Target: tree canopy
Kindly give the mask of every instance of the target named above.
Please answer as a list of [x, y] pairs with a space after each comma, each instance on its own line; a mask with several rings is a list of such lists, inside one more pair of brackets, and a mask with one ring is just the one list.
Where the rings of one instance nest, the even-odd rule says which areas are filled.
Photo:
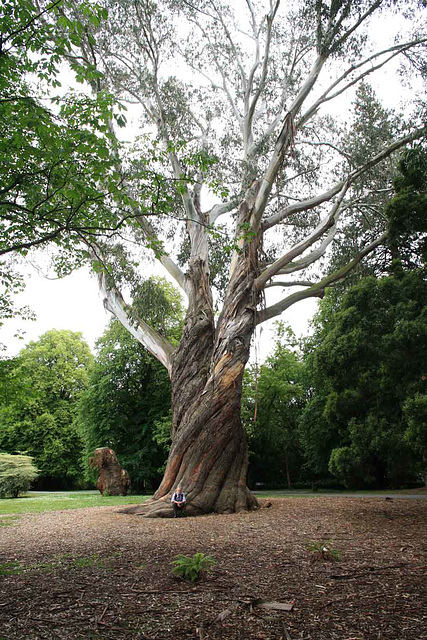
[[75, 424], [77, 407], [80, 396], [88, 384], [88, 370], [93, 358], [89, 348], [78, 332], [52, 330], [45, 333], [38, 341], [30, 342], [14, 360], [0, 362], [2, 369], [7, 369], [8, 375], [0, 409], [0, 449], [10, 453], [26, 452], [33, 457], [40, 473], [39, 486], [71, 486], [82, 479], [82, 462], [81, 457], [82, 441]]

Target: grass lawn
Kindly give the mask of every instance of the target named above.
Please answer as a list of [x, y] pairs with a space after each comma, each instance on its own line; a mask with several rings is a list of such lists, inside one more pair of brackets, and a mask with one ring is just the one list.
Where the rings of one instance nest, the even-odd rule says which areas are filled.
[[36, 513], [55, 510], [76, 509], [81, 508], [105, 506], [117, 506], [129, 504], [139, 504], [151, 497], [146, 495], [114, 496], [102, 497], [100, 493], [84, 492], [72, 492], [68, 493], [64, 492], [40, 493], [41, 494], [33, 493], [25, 494], [21, 497], [14, 499], [0, 499], [0, 516], [8, 514], [31, 513]]
[[[106, 506], [117, 506], [129, 504], [140, 504], [152, 496], [145, 495], [115, 496], [102, 497], [97, 491], [75, 491], [73, 492], [59, 492], [41, 493], [31, 492], [16, 499], [0, 499], [0, 517], [8, 514], [37, 513], [48, 511]], [[302, 491], [276, 490], [256, 491], [257, 498], [298, 498], [321, 497], [327, 492], [321, 491], [314, 494], [306, 490]], [[427, 493], [426, 488], [417, 490], [393, 491], [366, 491], [354, 492], [355, 495], [378, 495], [385, 494], [397, 496], [408, 493], [420, 494]], [[349, 491], [345, 492], [335, 491], [326, 493], [338, 495], [354, 493]]]

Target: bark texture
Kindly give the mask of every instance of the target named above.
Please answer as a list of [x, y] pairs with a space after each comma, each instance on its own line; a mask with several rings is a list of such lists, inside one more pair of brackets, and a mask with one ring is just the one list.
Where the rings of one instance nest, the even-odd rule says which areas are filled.
[[130, 484], [130, 480], [128, 472], [122, 468], [114, 451], [106, 447], [101, 448], [97, 448], [94, 453], [94, 457], [90, 458], [90, 466], [98, 468], [99, 476], [97, 483], [97, 488], [102, 495], [127, 495]]
[[[258, 274], [256, 254], [259, 240], [244, 241], [233, 264], [231, 277], [222, 312], [215, 327], [208, 272], [203, 259], [192, 260], [188, 277], [192, 287], [189, 307], [182, 339], [173, 357], [172, 375], [173, 439], [166, 470], [162, 482], [153, 499], [142, 506], [128, 510], [150, 517], [172, 517], [171, 494], [177, 486], [182, 486], [187, 498], [187, 515], [199, 515], [211, 512], [225, 513], [240, 512], [258, 507], [258, 502], [246, 486], [248, 460], [246, 438], [240, 415], [242, 382], [244, 369], [249, 356], [251, 338], [255, 324], [256, 296], [254, 282]], [[247, 221], [250, 211], [245, 201], [241, 206], [240, 215], [242, 221]]]

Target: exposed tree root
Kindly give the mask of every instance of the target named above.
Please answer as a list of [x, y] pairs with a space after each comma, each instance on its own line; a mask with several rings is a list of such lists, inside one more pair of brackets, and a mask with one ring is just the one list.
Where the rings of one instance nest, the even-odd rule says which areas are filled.
[[[236, 500], [233, 509], [228, 501], [217, 501], [229, 507], [222, 509], [213, 508], [204, 510], [200, 505], [201, 503], [200, 496], [198, 496], [198, 505], [195, 505], [188, 501], [185, 511], [185, 517], [192, 517], [204, 515], [211, 513], [225, 514], [232, 513], [239, 513], [259, 509], [261, 505], [253, 494], [246, 488], [246, 499], [244, 503]], [[151, 499], [140, 505], [131, 505], [123, 508], [118, 512], [150, 518], [174, 518], [174, 513], [170, 499], [170, 495], [166, 498], [156, 499]]]

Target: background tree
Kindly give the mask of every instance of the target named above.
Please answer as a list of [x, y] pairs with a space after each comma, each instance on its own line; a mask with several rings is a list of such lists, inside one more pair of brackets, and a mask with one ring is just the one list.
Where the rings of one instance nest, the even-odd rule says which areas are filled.
[[[336, 235], [331, 247], [332, 255], [329, 270], [333, 271], [339, 269], [361, 251], [365, 245], [387, 229], [387, 217], [384, 211], [394, 193], [392, 178], [396, 171], [398, 160], [397, 156], [392, 154], [385, 162], [375, 165], [369, 169], [355, 182], [351, 195], [343, 205], [341, 217], [345, 221]], [[341, 169], [353, 169], [364, 164], [381, 151], [385, 143], [390, 145], [405, 127], [403, 116], [398, 117], [394, 111], [384, 107], [368, 82], [362, 81], [355, 91], [355, 97], [352, 103], [352, 119], [340, 135], [340, 143], [343, 155]], [[383, 276], [389, 268], [391, 256], [386, 243], [357, 266], [344, 282], [338, 288], [345, 288], [356, 282], [365, 275]]]
[[313, 372], [314, 396], [304, 411], [300, 423], [300, 434], [309, 469], [319, 477], [326, 478], [328, 469], [347, 485], [396, 483], [420, 478], [425, 468], [424, 376], [423, 367], [425, 296], [425, 258], [423, 252], [427, 215], [425, 203], [426, 181], [426, 152], [421, 144], [402, 153], [393, 182], [395, 195], [385, 208], [384, 214], [389, 230], [389, 244], [392, 261], [388, 260], [388, 269], [396, 277], [362, 281], [359, 287], [351, 288], [343, 298], [343, 290], [330, 292], [321, 303], [316, 319], [314, 336], [306, 341], [307, 349], [306, 358], [308, 369]]
[[32, 456], [40, 474], [37, 484], [38, 488], [67, 488], [80, 484], [82, 477], [81, 457], [82, 441], [74, 422], [80, 396], [88, 383], [88, 370], [93, 358], [89, 348], [82, 338], [81, 333], [52, 330], [45, 333], [38, 341], [29, 343], [12, 362], [13, 375], [8, 378], [14, 386], [9, 393], [9, 400], [1, 404], [0, 411], [0, 449], [8, 453], [25, 452]]
[[303, 459], [297, 430], [298, 418], [306, 401], [305, 374], [301, 354], [298, 350], [295, 337], [290, 329], [280, 324], [278, 328], [276, 345], [272, 354], [259, 368], [255, 365], [248, 368], [245, 374], [242, 399], [242, 417], [248, 438], [249, 454], [249, 478], [252, 486], [258, 482], [291, 487], [292, 483], [301, 479], [301, 470]]
[[[96, 447], [109, 446], [115, 451], [122, 465], [129, 473], [133, 489], [151, 490], [154, 484], [160, 480], [165, 461], [165, 449], [158, 445], [155, 438], [157, 422], [165, 418], [170, 438], [170, 382], [166, 369], [114, 319], [96, 344], [97, 355], [90, 372], [88, 388], [82, 395], [79, 408], [79, 425], [84, 443], [85, 478], [90, 479], [93, 474], [88, 465], [88, 460]], [[151, 279], [140, 286], [140, 296], [143, 288], [146, 308], [152, 307], [152, 323], [173, 341], [178, 339], [182, 328], [182, 303], [179, 293], [163, 279]]]
[[425, 145], [419, 144], [404, 153], [399, 163], [399, 171], [396, 175], [394, 181], [395, 196], [389, 204], [386, 210], [390, 238], [389, 242], [392, 254], [395, 260], [394, 270], [415, 268], [426, 264], [427, 260], [427, 153]]
[[[323, 334], [322, 342], [315, 349], [312, 361], [314, 368], [317, 392], [313, 404], [303, 415], [301, 428], [305, 436], [302, 440], [307, 449], [309, 461], [314, 462], [313, 471], [325, 471], [315, 461], [320, 457], [325, 462], [329, 457], [329, 469], [345, 486], [398, 487], [407, 482], [419, 481], [425, 472], [423, 443], [425, 427], [420, 429], [420, 420], [423, 404], [421, 398], [425, 393], [427, 288], [425, 270], [414, 270], [404, 274], [399, 278], [393, 276], [377, 279], [366, 277], [345, 294], [329, 327]], [[311, 449], [319, 447], [314, 457]]]
[[[168, 496], [178, 483], [186, 487], [190, 513], [241, 511], [257, 505], [246, 486], [247, 451], [240, 413], [242, 379], [255, 326], [279, 315], [300, 299], [323, 296], [324, 289], [341, 280], [386, 239], [383, 233], [374, 236], [343, 266], [323, 276], [310, 268], [325, 256], [341, 225], [340, 217], [361, 178], [399, 149], [424, 134], [424, 124], [415, 113], [408, 128], [360, 164], [343, 167], [336, 132], [324, 108], [401, 53], [421, 70], [425, 41], [424, 11], [417, 4], [404, 6], [406, 12], [413, 10], [409, 23], [400, 18], [398, 5], [379, 0], [322, 3], [315, 1], [283, 6], [279, 0], [266, 3], [201, 1], [197, 5], [179, 0], [104, 1], [102, 7], [108, 9], [108, 20], [95, 25], [77, 3], [60, 6], [55, 28], [62, 39], [70, 29], [76, 39], [65, 55], [80, 78], [87, 78], [96, 96], [108, 89], [122, 100], [136, 103], [141, 113], [141, 134], [153, 129], [157, 145], [149, 160], [171, 181], [159, 183], [159, 199], [147, 203], [144, 179], [127, 169], [140, 166], [147, 153], [147, 134], [127, 150], [117, 142], [115, 157], [117, 177], [127, 187], [129, 223], [122, 231], [119, 248], [114, 237], [101, 244], [86, 234], [83, 239], [97, 271], [104, 304], [137, 339], [166, 366], [172, 380], [172, 443], [167, 468], [154, 502], [144, 507], [149, 515], [169, 515]], [[188, 307], [182, 339], [177, 346], [151, 327], [141, 309], [136, 315], [124, 299], [129, 262], [140, 260], [151, 250], [188, 297]], [[229, 274], [214, 281], [223, 286], [221, 312], [216, 317], [210, 277], [211, 231], [223, 238], [222, 264]], [[408, 30], [375, 50], [368, 39], [368, 30], [380, 12]], [[156, 219], [163, 198], [170, 216]], [[269, 296], [271, 285], [284, 291], [274, 300]], [[184, 252], [173, 241], [184, 235], [187, 248]], [[208, 190], [214, 191], [216, 204], [205, 204]], [[185, 267], [177, 265], [177, 254], [187, 257]], [[131, 248], [126, 255], [122, 245], [129, 239]], [[77, 33], [72, 29], [75, 19], [81, 26]], [[107, 133], [115, 143], [113, 124]]]

